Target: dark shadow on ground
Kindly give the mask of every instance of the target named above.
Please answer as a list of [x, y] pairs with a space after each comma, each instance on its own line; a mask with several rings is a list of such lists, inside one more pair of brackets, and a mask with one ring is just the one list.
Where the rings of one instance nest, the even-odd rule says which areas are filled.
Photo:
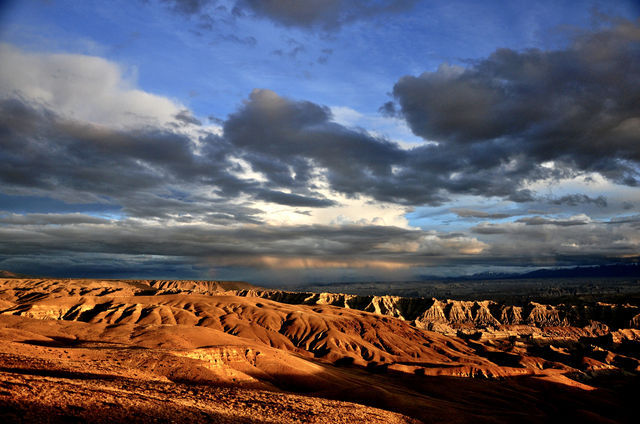
[[338, 374], [342, 376], [333, 386], [314, 392], [309, 395], [354, 402], [400, 413], [426, 422], [523, 423], [556, 422], [570, 423], [574, 422], [589, 423], [637, 423], [637, 395], [640, 391], [640, 378], [636, 375], [620, 373], [593, 379], [594, 390], [587, 390], [543, 379], [538, 376], [520, 376], [495, 379], [422, 375], [405, 373], [385, 368], [350, 366], [326, 366], [326, 381]]

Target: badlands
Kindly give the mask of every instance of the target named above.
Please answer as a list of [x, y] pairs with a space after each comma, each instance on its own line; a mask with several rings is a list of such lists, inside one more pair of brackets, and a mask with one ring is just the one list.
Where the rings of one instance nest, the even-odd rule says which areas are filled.
[[531, 302], [516, 305], [490, 299], [464, 300], [292, 292], [262, 289], [243, 282], [45, 279], [6, 274], [0, 281], [0, 423], [126, 422], [317, 423], [432, 423], [637, 422], [637, 398], [640, 370], [640, 310], [634, 302], [572, 304], [546, 304]]

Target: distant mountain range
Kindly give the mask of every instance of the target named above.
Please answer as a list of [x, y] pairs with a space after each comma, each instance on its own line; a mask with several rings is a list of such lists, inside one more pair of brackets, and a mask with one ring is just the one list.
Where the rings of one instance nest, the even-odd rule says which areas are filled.
[[540, 269], [524, 273], [501, 273], [491, 272], [474, 274], [470, 276], [447, 278], [453, 280], [477, 280], [512, 279], [576, 278], [620, 278], [624, 277], [631, 278], [640, 278], [640, 264], [635, 263], [629, 264], [615, 264], [594, 266], [553, 269]]
[[0, 278], [32, 278], [32, 276], [16, 273], [10, 271], [4, 270], [0, 270]]

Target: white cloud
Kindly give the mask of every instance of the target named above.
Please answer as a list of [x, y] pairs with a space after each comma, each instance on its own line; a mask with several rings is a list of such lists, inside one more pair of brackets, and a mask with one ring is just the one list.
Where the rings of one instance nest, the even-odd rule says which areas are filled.
[[46, 107], [65, 117], [87, 122], [114, 127], [132, 127], [152, 125], [164, 125], [175, 121], [175, 115], [186, 108], [176, 101], [140, 90], [135, 87], [135, 70], [125, 70], [119, 65], [99, 57], [76, 54], [54, 54], [25, 52], [3, 42], [0, 46], [0, 98], [20, 98]]
[[271, 225], [306, 225], [310, 224], [333, 225], [369, 225], [392, 226], [403, 228], [409, 228], [408, 221], [405, 216], [408, 208], [389, 203], [373, 202], [371, 198], [363, 196], [357, 199], [347, 197], [341, 194], [320, 189], [319, 193], [336, 202], [335, 206], [319, 208], [293, 207], [258, 201], [252, 205], [264, 212], [259, 216], [267, 223]]

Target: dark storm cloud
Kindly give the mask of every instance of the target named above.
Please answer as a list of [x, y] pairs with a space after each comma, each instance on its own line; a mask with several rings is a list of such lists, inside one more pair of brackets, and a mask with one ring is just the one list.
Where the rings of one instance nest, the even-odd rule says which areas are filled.
[[[237, 192], [245, 188], [244, 184], [231, 176], [223, 169], [211, 166], [211, 160], [225, 167], [224, 145], [203, 146], [204, 156], [193, 155], [193, 141], [186, 136], [158, 128], [147, 128], [140, 130], [120, 131], [64, 119], [44, 108], [31, 106], [16, 100], [0, 102], [1, 161], [0, 176], [4, 191], [10, 189], [16, 194], [49, 196], [71, 203], [107, 203], [119, 205], [128, 213], [146, 207], [157, 206], [153, 215], [162, 217], [168, 209], [176, 211], [176, 201], [169, 188], [186, 184], [210, 184], [222, 192]], [[182, 199], [183, 211], [188, 199]], [[161, 201], [165, 203], [165, 207], [157, 204]], [[201, 209], [207, 205], [199, 204]]]
[[87, 254], [77, 253], [72, 256], [54, 252], [39, 255], [35, 258], [29, 255], [0, 255], [0, 269], [22, 270], [29, 275], [63, 278], [158, 278], [167, 279], [210, 278], [211, 276], [204, 267], [199, 267], [186, 258], [170, 257], [150, 257], [146, 255], [137, 256], [127, 255], [91, 253]]
[[[251, 165], [277, 186], [295, 188], [305, 187], [312, 182], [314, 168], [326, 169], [326, 177], [332, 189], [350, 196], [368, 195], [377, 200], [413, 205], [428, 204], [441, 204], [452, 193], [516, 197], [525, 193], [524, 200], [530, 200], [533, 196], [516, 188], [521, 170], [532, 166], [523, 161], [506, 169], [489, 166], [496, 161], [484, 152], [482, 145], [470, 150], [436, 145], [419, 146], [408, 151], [385, 139], [372, 136], [363, 130], [346, 128], [334, 122], [328, 108], [309, 102], [286, 99], [268, 90], [254, 90], [245, 104], [224, 123], [224, 136]], [[538, 171], [538, 178], [547, 177], [553, 173], [545, 168]], [[463, 172], [462, 178], [455, 174]]]
[[2, 133], [0, 157], [3, 165], [0, 169], [0, 180], [5, 184], [52, 190], [60, 187], [110, 196], [127, 189], [141, 189], [157, 186], [159, 177], [168, 179], [192, 177], [202, 170], [204, 164], [198, 163], [191, 153], [191, 140], [185, 136], [156, 129], [141, 130], [128, 132], [112, 130], [68, 120], [62, 119], [47, 109], [33, 107], [18, 100], [0, 101], [0, 129]]
[[0, 264], [6, 268], [26, 270], [26, 264], [31, 263], [33, 269], [48, 268], [47, 274], [69, 275], [94, 264], [98, 270], [112, 269], [107, 259], [111, 256], [119, 269], [135, 271], [138, 264], [153, 260], [158, 262], [157, 268], [142, 269], [127, 275], [162, 275], [161, 259], [166, 259], [167, 266], [175, 262], [223, 272], [227, 269], [236, 270], [232, 275], [237, 279], [239, 270], [273, 269], [271, 280], [282, 274], [280, 270], [289, 270], [298, 282], [307, 270], [369, 269], [379, 275], [380, 270], [387, 270], [398, 278], [398, 272], [408, 272], [409, 267], [449, 260], [461, 260], [479, 251], [482, 245], [472, 238], [459, 234], [443, 234], [386, 226], [348, 225], [313, 225], [283, 226], [255, 225], [222, 227], [202, 224], [151, 223], [134, 219], [119, 219], [107, 225], [83, 224], [57, 225], [0, 225]]
[[328, 108], [304, 101], [292, 101], [267, 90], [254, 90], [241, 109], [230, 116], [224, 125], [224, 134], [227, 140], [234, 145], [255, 170], [263, 173], [268, 179], [282, 186], [305, 187], [313, 183], [314, 167], [327, 168], [326, 176], [333, 189], [352, 195], [361, 194], [371, 194], [377, 197], [381, 190], [392, 191], [392, 166], [402, 161], [406, 153], [395, 144], [383, 139], [374, 138], [361, 131], [348, 129], [331, 121], [331, 114]]
[[350, 196], [368, 195], [377, 200], [410, 205], [440, 205], [452, 195], [459, 194], [502, 197], [517, 202], [529, 202], [537, 199], [534, 192], [519, 187], [525, 178], [531, 181], [572, 176], [573, 172], [564, 168], [540, 166], [521, 152], [514, 152], [512, 157], [501, 157], [498, 153], [502, 147], [501, 140], [491, 140], [463, 145], [459, 143], [426, 144], [407, 150], [388, 140], [373, 136], [361, 129], [350, 129], [333, 122], [328, 108], [306, 101], [296, 101], [282, 97], [269, 90], [254, 90], [241, 108], [224, 123], [224, 139], [236, 148], [236, 153], [252, 165], [253, 170], [263, 173], [274, 187], [302, 190], [313, 182], [314, 168], [326, 169], [325, 176], [332, 189]]
[[561, 205], [576, 206], [582, 204], [593, 204], [600, 207], [607, 207], [607, 200], [604, 196], [592, 197], [588, 196], [584, 194], [571, 194], [555, 199], [551, 200], [551, 204]]
[[[417, 77], [405, 76], [395, 84], [393, 94], [413, 132], [422, 137], [439, 143], [442, 159], [457, 152], [463, 160], [448, 161], [453, 170], [459, 170], [461, 183], [469, 185], [478, 170], [487, 176], [503, 174], [513, 183], [550, 176], [560, 177], [583, 171], [597, 172], [618, 183], [636, 185], [638, 181], [638, 164], [640, 160], [640, 31], [638, 23], [624, 21], [612, 28], [579, 36], [566, 50], [546, 51], [532, 49], [519, 52], [503, 48], [465, 68], [442, 65], [436, 72], [426, 72]], [[542, 169], [537, 165], [551, 161], [556, 162], [553, 169]], [[387, 114], [394, 111], [393, 105], [388, 104], [382, 107]], [[495, 190], [483, 190], [487, 195]]]
[[142, 218], [175, 219], [181, 222], [186, 222], [203, 220], [212, 224], [227, 225], [233, 223], [247, 223], [256, 224], [262, 221], [256, 216], [261, 213], [260, 209], [243, 204], [229, 204], [226, 199], [212, 199], [195, 195], [180, 196], [170, 193], [157, 194], [152, 192], [132, 192], [115, 199], [122, 203], [122, 215]]

